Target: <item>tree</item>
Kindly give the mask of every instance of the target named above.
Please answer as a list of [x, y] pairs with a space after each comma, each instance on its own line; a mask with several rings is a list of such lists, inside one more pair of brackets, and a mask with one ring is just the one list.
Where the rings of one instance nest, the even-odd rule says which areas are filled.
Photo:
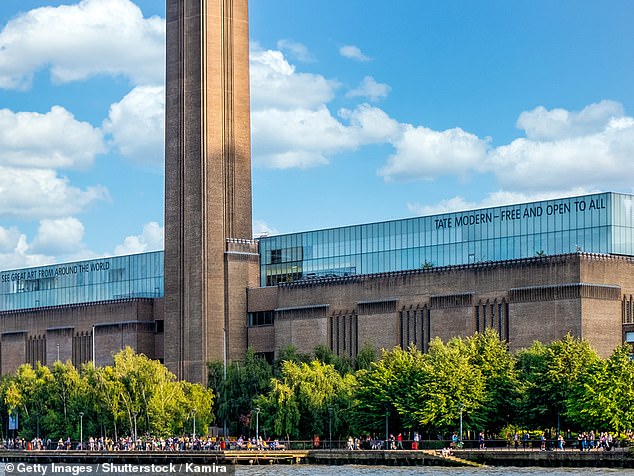
[[412, 347], [406, 351], [396, 346], [392, 351], [383, 351], [381, 358], [378, 362], [371, 363], [370, 369], [357, 371], [357, 385], [354, 392], [354, 404], [352, 412], [352, 419], [355, 429], [362, 432], [382, 434], [385, 428], [386, 414], [388, 421], [389, 428], [404, 428], [404, 423], [403, 413], [408, 406], [408, 395], [416, 384], [422, 380], [421, 370], [424, 357], [421, 352]]
[[378, 356], [374, 346], [366, 342], [359, 350], [355, 359], [354, 366], [356, 370], [366, 370], [370, 368], [372, 363], [378, 361]]
[[630, 358], [630, 350], [623, 346], [616, 349], [608, 360], [597, 360], [580, 376], [567, 399], [567, 415], [569, 419], [578, 423], [584, 428], [592, 428], [614, 431], [618, 433], [634, 427], [634, 373], [634, 363]]
[[250, 348], [242, 361], [233, 361], [228, 365], [226, 379], [221, 379], [218, 388], [212, 389], [217, 393], [219, 400], [216, 414], [219, 421], [226, 420], [229, 424], [229, 430], [231, 434], [240, 434], [250, 427], [250, 419], [251, 413], [255, 406], [253, 402], [255, 397], [269, 390], [272, 375], [272, 368], [265, 360], [257, 356], [254, 350]]
[[152, 360], [142, 354], [136, 354], [129, 346], [114, 355], [113, 375], [119, 383], [120, 397], [119, 402], [123, 411], [131, 434], [134, 430], [136, 421], [137, 434], [144, 432], [159, 431], [161, 435], [165, 435], [170, 426], [166, 420], [172, 417], [172, 414], [151, 407], [151, 403], [160, 406], [163, 401], [160, 396], [153, 400], [155, 394], [159, 389], [163, 394], [178, 391], [170, 387], [169, 383], [176, 381], [176, 377], [162, 364], [158, 361]]
[[9, 412], [14, 415], [19, 414], [21, 431], [21, 435], [29, 439], [39, 435], [44, 420], [48, 413], [51, 395], [50, 388], [53, 382], [53, 376], [48, 368], [38, 363], [34, 369], [30, 364], [22, 364], [16, 371], [15, 376], [6, 379], [3, 388], [3, 400]]
[[85, 366], [83, 375], [87, 382], [92, 400], [94, 412], [96, 416], [96, 423], [103, 429], [105, 434], [114, 434], [115, 440], [118, 440], [119, 428], [118, 422], [124, 418], [124, 413], [122, 407], [122, 394], [124, 390], [122, 384], [115, 375], [113, 367], [109, 366], [95, 368], [91, 362]]
[[273, 367], [273, 373], [275, 377], [279, 377], [281, 375], [284, 362], [289, 361], [297, 363], [309, 363], [311, 360], [311, 356], [308, 354], [300, 353], [295, 345], [290, 344], [279, 350], [277, 358], [274, 362]]
[[567, 412], [566, 404], [581, 375], [600, 359], [589, 343], [567, 335], [564, 339], [558, 340], [546, 345], [539, 343], [534, 343], [530, 348], [520, 351], [517, 356], [520, 379], [525, 383], [525, 393], [521, 403], [521, 417], [525, 425], [538, 428], [554, 428], [558, 423], [567, 427], [573, 422], [565, 419]]
[[[262, 421], [264, 426], [278, 435], [294, 438], [310, 438], [314, 435], [327, 435], [329, 423], [332, 423], [333, 435], [338, 435], [343, 431], [349, 431], [348, 413], [352, 402], [351, 393], [356, 381], [352, 374], [342, 375], [330, 364], [326, 364], [314, 359], [311, 363], [296, 363], [288, 360], [282, 364], [281, 377], [272, 379], [270, 391], [256, 400], [257, 405], [261, 408]], [[328, 409], [332, 409], [332, 415]]]
[[213, 393], [200, 385], [177, 381], [164, 365], [126, 348], [114, 356], [114, 365], [97, 368], [90, 362], [82, 366], [81, 373], [69, 362], [54, 362], [52, 369], [39, 364], [34, 368], [27, 364], [18, 368], [15, 375], [3, 378], [0, 388], [2, 402], [8, 412], [20, 414], [20, 436], [30, 439], [40, 433], [52, 439], [71, 437], [74, 441], [80, 437], [80, 413], [83, 414], [83, 435], [114, 434], [116, 439], [121, 426], [133, 433], [135, 415], [139, 417], [137, 422], [139, 433], [145, 432], [157, 436], [175, 435], [191, 428], [192, 417], [195, 409], [198, 427], [202, 430], [212, 421]]
[[[70, 436], [74, 439], [78, 439], [79, 435], [79, 412], [88, 410], [79, 401], [85, 390], [85, 386], [81, 384], [81, 379], [79, 373], [70, 360], [64, 363], [60, 361], [54, 362], [51, 372], [52, 374], [52, 381], [49, 385], [49, 407], [45, 422], [48, 433], [58, 437]], [[92, 418], [86, 418], [86, 421], [92, 421]]]
[[424, 355], [418, 377], [414, 379], [412, 387], [407, 394], [405, 402], [401, 410], [406, 428], [417, 428], [454, 430], [458, 425], [461, 407], [465, 416], [464, 420], [467, 428], [483, 425], [483, 420], [479, 413], [484, 398], [485, 382], [480, 369], [470, 362], [470, 353], [466, 351], [465, 342], [461, 339], [452, 339], [446, 345], [437, 337], [430, 344], [428, 353]]
[[214, 395], [213, 390], [204, 388], [201, 384], [194, 384], [186, 381], [176, 382], [182, 389], [185, 399], [185, 403], [182, 408], [185, 412], [183, 416], [188, 419], [195, 414], [197, 430], [198, 434], [204, 434], [205, 430], [215, 419], [213, 411], [214, 405]]
[[479, 421], [482, 427], [496, 433], [516, 419], [520, 404], [523, 388], [517, 375], [516, 360], [509, 350], [507, 343], [501, 341], [498, 333], [491, 328], [482, 333], [477, 333], [472, 337], [464, 339], [470, 362], [473, 367], [479, 369], [484, 380], [484, 394]]
[[353, 364], [352, 359], [344, 356], [338, 356], [334, 354], [334, 352], [324, 345], [320, 345], [315, 348], [314, 353], [315, 359], [320, 361], [323, 363], [333, 365], [340, 374], [344, 375], [353, 371]]
[[479, 369], [472, 366], [469, 360], [470, 356], [463, 341], [458, 338], [445, 345], [438, 338], [431, 342], [428, 354], [424, 354], [412, 346], [407, 351], [397, 347], [390, 351], [384, 351], [380, 360], [372, 364], [370, 369], [357, 371], [358, 384], [354, 393], [353, 420], [356, 428], [365, 432], [384, 433], [386, 415], [390, 429], [407, 429], [444, 430], [457, 426], [461, 408], [465, 411], [467, 424], [474, 424], [477, 417], [475, 410], [480, 408], [484, 393], [484, 382]]

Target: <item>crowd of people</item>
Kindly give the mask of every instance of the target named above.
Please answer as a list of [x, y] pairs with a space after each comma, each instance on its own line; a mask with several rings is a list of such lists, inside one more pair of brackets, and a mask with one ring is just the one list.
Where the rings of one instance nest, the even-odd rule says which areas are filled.
[[[362, 438], [349, 436], [346, 442], [346, 450], [381, 450], [385, 449], [390, 450], [405, 449], [404, 444], [404, 438], [402, 433], [398, 433], [397, 437], [392, 434], [391, 433], [387, 439], [381, 439], [380, 437], [367, 435], [366, 437]], [[414, 440], [417, 444], [419, 440], [418, 433], [414, 433]]]
[[[540, 450], [545, 451], [549, 450], [562, 451], [566, 449], [566, 447], [575, 448], [582, 452], [596, 449], [600, 449], [608, 451], [620, 445], [620, 440], [608, 432], [604, 432], [596, 433], [592, 430], [588, 432], [579, 432], [575, 438], [568, 429], [566, 437], [561, 433], [557, 433], [553, 438], [548, 432], [542, 432], [538, 433], [537, 438]], [[520, 446], [525, 449], [534, 446], [535, 439], [528, 432], [524, 432], [521, 437], [517, 431], [513, 436], [514, 446], [517, 450]]]
[[[285, 450], [287, 446], [276, 439], [257, 437], [242, 437], [225, 439], [211, 436], [178, 436], [165, 438], [153, 437], [138, 437], [128, 436], [116, 438], [90, 436], [82, 443], [74, 442], [69, 438], [54, 441], [37, 437], [29, 441], [19, 437], [2, 439], [2, 449], [31, 450], [60, 450], [115, 451], [202, 451], [247, 450], [255, 451], [272, 450]], [[582, 452], [596, 450], [610, 451], [615, 447], [621, 446], [621, 441], [609, 432], [580, 432], [575, 436], [568, 430], [565, 437], [560, 432], [553, 437], [547, 432], [539, 432], [532, 435], [528, 432], [515, 432], [512, 438], [513, 442], [510, 447], [528, 449], [538, 448], [543, 451], [553, 450], [576, 449]], [[415, 432], [404, 437], [402, 433], [390, 434], [387, 439], [376, 436], [355, 437], [350, 436], [343, 442], [336, 442], [335, 447], [350, 450], [388, 450], [419, 449], [420, 435]], [[500, 447], [501, 440], [486, 440], [484, 433], [479, 432], [476, 448], [487, 449], [487, 443], [495, 443], [494, 447]], [[323, 442], [316, 436], [312, 442], [312, 448], [333, 448], [333, 441]], [[458, 441], [457, 433], [453, 433], [446, 445], [451, 450], [461, 447], [462, 441]], [[634, 439], [634, 432], [626, 435], [627, 440]], [[439, 440], [446, 441], [442, 436], [438, 435]]]
[[78, 442], [72, 442], [69, 437], [65, 439], [61, 438], [57, 441], [37, 437], [29, 441], [19, 437], [2, 440], [2, 449], [31, 450], [61, 450], [114, 451], [209, 451], [232, 450], [284, 450], [285, 446], [276, 439], [250, 438], [225, 439], [209, 436], [186, 436], [162, 438], [152, 437], [140, 437], [136, 439], [132, 436], [121, 437], [117, 439], [106, 437], [96, 437], [89, 436], [87, 440], [82, 443]]

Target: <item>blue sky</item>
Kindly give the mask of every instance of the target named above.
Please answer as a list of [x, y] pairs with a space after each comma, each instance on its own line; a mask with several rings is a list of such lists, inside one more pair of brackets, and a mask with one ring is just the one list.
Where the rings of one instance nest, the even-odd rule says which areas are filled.
[[[634, 160], [634, 1], [495, 1], [250, 0], [253, 190], [254, 232], [283, 233], [600, 191], [633, 192]], [[1, 0], [0, 5], [0, 269], [5, 269], [160, 249], [163, 245], [163, 148], [164, 4], [159, 0], [93, 0], [71, 1]]]

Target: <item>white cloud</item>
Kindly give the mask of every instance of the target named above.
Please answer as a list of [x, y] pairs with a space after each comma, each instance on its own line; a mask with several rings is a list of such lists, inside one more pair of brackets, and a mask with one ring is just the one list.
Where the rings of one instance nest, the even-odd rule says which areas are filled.
[[55, 106], [46, 114], [30, 112], [21, 112], [15, 113], [7, 109], [0, 109], [0, 166], [54, 168], [85, 168], [93, 164], [96, 155], [106, 151], [101, 132], [88, 123], [77, 121], [72, 114], [62, 107]]
[[391, 89], [389, 85], [382, 83], [377, 83], [375, 79], [370, 76], [366, 76], [357, 88], [349, 91], [345, 96], [352, 97], [364, 97], [374, 101], [387, 97]]
[[73, 217], [66, 217], [57, 219], [45, 219], [41, 220], [36, 237], [33, 242], [29, 247], [29, 251], [33, 253], [43, 253], [56, 255], [61, 254], [75, 254], [86, 247], [83, 243], [84, 229], [84, 225], [77, 219]]
[[15, 227], [7, 230], [0, 227], [0, 270], [6, 270], [45, 265], [60, 262], [66, 262], [77, 261], [96, 257], [95, 253], [89, 250], [83, 241], [84, 231], [84, 226], [79, 220], [73, 217], [66, 217], [57, 219], [46, 219], [40, 220], [35, 238], [30, 243], [26, 234], [22, 233]]
[[16, 227], [6, 228], [0, 226], [0, 253], [10, 251], [14, 249], [17, 243], [20, 236], [20, 232]]
[[72, 215], [81, 211], [87, 206], [95, 201], [110, 199], [107, 189], [102, 186], [92, 186], [83, 190], [70, 185], [68, 178], [58, 176], [54, 170], [42, 169], [20, 169], [0, 166], [0, 215], [14, 216], [22, 218], [62, 217]]
[[128, 77], [137, 84], [162, 84], [164, 75], [165, 21], [158, 17], [144, 18], [139, 7], [129, 0], [82, 0], [78, 4], [34, 9], [11, 20], [0, 33], [0, 88], [25, 89], [30, 87], [35, 72], [49, 66], [52, 80], [59, 83], [82, 80], [98, 74], [120, 75]]
[[257, 154], [253, 157], [256, 163], [275, 168], [307, 168], [327, 164], [330, 156], [348, 150], [353, 150], [363, 145], [383, 142], [393, 135], [399, 126], [382, 111], [367, 105], [362, 105], [354, 110], [341, 110], [341, 118], [349, 121], [349, 125], [342, 123], [324, 106], [316, 110], [300, 109], [289, 111], [272, 109], [252, 112], [252, 138]]
[[307, 168], [327, 164], [331, 156], [344, 151], [353, 150], [363, 145], [382, 142], [393, 136], [398, 124], [379, 109], [363, 104], [352, 110], [342, 109], [336, 118], [326, 106], [333, 98], [338, 84], [319, 75], [297, 73], [280, 51], [264, 51], [255, 46], [251, 50], [251, 76], [252, 106], [251, 124], [254, 164], [277, 168]]
[[550, 111], [541, 106], [529, 111], [521, 112], [517, 122], [517, 127], [525, 131], [526, 138], [536, 141], [547, 141], [578, 137], [592, 134], [607, 127], [613, 119], [623, 117], [624, 113], [622, 105], [613, 101], [604, 100], [598, 103], [589, 105], [579, 112], [570, 112], [564, 109], [557, 108]]
[[370, 61], [371, 58], [362, 53], [362, 52], [357, 46], [351, 45], [345, 45], [339, 48], [339, 52], [341, 56], [358, 61], [363, 62]]
[[[632, 186], [630, 178], [634, 173], [634, 118], [625, 116], [621, 104], [611, 101], [603, 101], [588, 106], [578, 112], [561, 109], [546, 110], [543, 106], [520, 114], [517, 124], [527, 135], [497, 147], [490, 147], [490, 138], [482, 138], [458, 128], [442, 131], [435, 131], [422, 126], [401, 126], [404, 133], [396, 139], [390, 139], [396, 151], [378, 172], [388, 181], [432, 180], [449, 175], [463, 179], [474, 174], [492, 174], [503, 192], [513, 191], [513, 195], [541, 196], [555, 190], [560, 195], [567, 190], [613, 190], [618, 187], [628, 189]], [[461, 202], [460, 207], [468, 205]]]
[[49, 264], [55, 262], [55, 257], [42, 254], [38, 254], [30, 253], [29, 246], [26, 235], [22, 234], [18, 234], [15, 240], [10, 244], [9, 249], [3, 250], [0, 249], [0, 270], [6, 270], [37, 266]]
[[355, 143], [359, 145], [376, 144], [395, 141], [402, 133], [404, 126], [388, 116], [383, 110], [366, 104], [362, 104], [353, 110], [343, 109], [338, 112], [340, 117], [349, 121], [350, 125], [347, 132], [355, 137]]
[[141, 86], [135, 88], [119, 102], [111, 105], [109, 117], [104, 123], [104, 131], [112, 135], [113, 142], [122, 154], [136, 162], [161, 167], [164, 162], [164, 87]]
[[551, 111], [539, 108], [527, 113], [522, 113], [518, 122], [527, 132], [527, 138], [519, 138], [492, 151], [488, 160], [488, 167], [495, 175], [502, 186], [510, 189], [539, 191], [580, 186], [587, 188], [612, 189], [616, 186], [629, 187], [634, 170], [634, 118], [623, 116], [621, 105], [605, 101], [587, 107], [579, 113], [565, 111], [560, 109]]
[[161, 250], [164, 248], [164, 228], [160, 226], [157, 222], [150, 222], [144, 225], [142, 233], [139, 235], [132, 235], [125, 238], [122, 244], [116, 246], [114, 253], [116, 255], [122, 255]]
[[279, 231], [265, 222], [260, 220], [253, 220], [253, 236], [256, 237], [264, 236], [273, 235], [279, 234]]
[[258, 152], [254, 158], [258, 164], [262, 164], [275, 168], [287, 168], [294, 167], [305, 168], [328, 163], [327, 155], [341, 149], [351, 148], [353, 139], [345, 133], [345, 126], [336, 120], [325, 106], [317, 110], [297, 109], [290, 111], [283, 111], [275, 109], [252, 112], [252, 135], [254, 147]]
[[254, 111], [269, 108], [283, 109], [308, 108], [315, 108], [333, 99], [338, 83], [318, 75], [296, 72], [294, 66], [290, 65], [286, 59], [280, 51], [264, 50], [259, 49], [256, 45], [252, 45], [250, 57], [251, 100]]
[[277, 48], [281, 50], [289, 52], [291, 55], [299, 61], [307, 63], [308, 62], [314, 62], [315, 60], [313, 56], [310, 52], [306, 46], [300, 43], [285, 39], [277, 41]]
[[[623, 107], [615, 101], [603, 101], [587, 106], [578, 112], [540, 107], [519, 114], [517, 125], [526, 135], [506, 144], [493, 148], [491, 138], [478, 136], [459, 127], [440, 131], [420, 125], [399, 123], [380, 109], [363, 104], [349, 110], [343, 108], [336, 117], [328, 107], [339, 85], [319, 75], [298, 73], [280, 51], [263, 51], [256, 46], [251, 52], [252, 90], [254, 94], [252, 105], [253, 164], [279, 168], [299, 167], [304, 168], [328, 164], [334, 155], [371, 144], [389, 144], [395, 149], [377, 173], [388, 181], [436, 180], [440, 177], [453, 176], [463, 180], [485, 174], [495, 177], [501, 189], [530, 194], [581, 187], [585, 189], [612, 189], [616, 186], [629, 187], [629, 178], [634, 172], [634, 119], [624, 115]], [[358, 88], [348, 93], [349, 97], [367, 97], [377, 99], [388, 94], [389, 86], [377, 83], [372, 77], [366, 77]], [[342, 50], [352, 58], [363, 54], [352, 47]]]
[[472, 170], [480, 168], [486, 158], [488, 143], [474, 135], [459, 128], [451, 129], [439, 132], [421, 126], [417, 127], [406, 125], [402, 135], [394, 143], [396, 153], [390, 156], [387, 163], [378, 173], [388, 181], [433, 180], [442, 175], [456, 175], [463, 177]]

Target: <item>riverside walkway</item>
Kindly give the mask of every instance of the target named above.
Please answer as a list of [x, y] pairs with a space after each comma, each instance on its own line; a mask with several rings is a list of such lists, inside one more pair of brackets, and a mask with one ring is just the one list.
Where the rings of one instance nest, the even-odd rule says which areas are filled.
[[507, 449], [469, 449], [455, 450], [449, 455], [437, 450], [360, 450], [322, 449], [275, 451], [184, 451], [180, 452], [156, 451], [105, 451], [101, 452], [44, 450], [34, 451], [12, 450], [0, 450], [0, 462], [17, 462], [21, 461], [46, 464], [53, 463], [77, 463], [92, 464], [108, 462], [112, 463], [163, 464], [167, 463], [232, 464], [258, 465], [281, 464], [298, 464], [343, 465], [350, 464], [380, 466], [520, 466], [634, 468], [634, 458], [627, 447], [610, 451], [598, 451], [582, 452], [570, 450], [564, 451], [517, 450]]
[[0, 451], [0, 461], [5, 462], [26, 461], [45, 464], [54, 463], [84, 463], [88, 464], [109, 462], [114, 463], [156, 464], [193, 462], [197, 463], [240, 464], [254, 465], [275, 464], [299, 464], [306, 463], [331, 465], [360, 464], [364, 465], [415, 466], [482, 466], [480, 464], [432, 450], [326, 450], [320, 450], [256, 451], [241, 450], [237, 451], [184, 451], [180, 452], [146, 451], [72, 451], [42, 450], [36, 451], [6, 450]]

